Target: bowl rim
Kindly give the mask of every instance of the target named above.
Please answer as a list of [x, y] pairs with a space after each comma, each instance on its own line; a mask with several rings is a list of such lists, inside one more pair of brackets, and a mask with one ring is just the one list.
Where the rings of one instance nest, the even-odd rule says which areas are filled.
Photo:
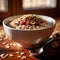
[[[5, 18], [2, 23], [4, 28], [4, 26], [8, 28], [8, 29], [15, 30], [26, 31], [36, 31], [48, 29], [55, 26], [56, 24], [56, 20], [53, 18], [49, 16], [43, 15], [35, 14], [36, 16], [45, 17], [51, 19], [52, 22], [53, 20], [52, 26], [42, 29], [36, 29], [38, 30], [34, 29], [36, 30], [24, 29], [25, 30], [21, 29], [18, 29], [10, 27], [9, 26], [5, 24], [5, 21], [9, 18], [20, 16], [21, 16], [23, 15], [18, 15]], [[45, 20], [46, 20], [46, 19], [45, 18]]]

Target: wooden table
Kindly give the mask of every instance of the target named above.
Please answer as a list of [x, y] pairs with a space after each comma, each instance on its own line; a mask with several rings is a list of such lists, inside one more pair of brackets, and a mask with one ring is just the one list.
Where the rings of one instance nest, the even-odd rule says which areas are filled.
[[[50, 43], [50, 45], [45, 48], [45, 51], [42, 54], [38, 55], [37, 57], [43, 60], [60, 60], [60, 45], [59, 48], [54, 48], [52, 47], [52, 44], [54, 42]], [[60, 33], [60, 17], [59, 18], [55, 18], [56, 19], [56, 26], [52, 34], [53, 35], [57, 33]], [[60, 41], [60, 40], [59, 41]], [[55, 41], [54, 41], [55, 42]], [[59, 44], [60, 44], [60, 43]]]
[[55, 18], [56, 20], [56, 26], [52, 34], [52, 35], [56, 33], [60, 32], [60, 16], [59, 18]]
[[[37, 59], [46, 60], [50, 60], [48, 59], [52, 60], [57, 59], [55, 60], [60, 60], [60, 56], [59, 58], [60, 53], [59, 50], [56, 49], [55, 51], [55, 49], [50, 47], [49, 49], [51, 50], [47, 50], [41, 54], [35, 57], [39, 58]], [[53, 35], [60, 32], [60, 17], [54, 19], [56, 19], [56, 26], [52, 34]], [[3, 29], [2, 25], [1, 27], [0, 25], [0, 30]], [[47, 51], [48, 51], [48, 52], [47, 53]], [[51, 53], [50, 54], [50, 52], [51, 52]]]

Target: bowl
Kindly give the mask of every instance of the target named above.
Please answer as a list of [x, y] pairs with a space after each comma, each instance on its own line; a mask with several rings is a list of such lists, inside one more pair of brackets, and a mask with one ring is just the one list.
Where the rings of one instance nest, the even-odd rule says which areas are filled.
[[22, 47], [27, 48], [33, 48], [39, 45], [41, 45], [48, 40], [49, 36], [51, 35], [55, 27], [56, 23], [55, 19], [52, 18], [48, 16], [40, 15], [35, 15], [45, 20], [50, 22], [52, 25], [51, 27], [43, 29], [37, 30], [24, 30], [12, 28], [7, 25], [6, 24], [10, 21], [15, 19], [21, 16], [22, 15], [19, 15], [15, 16], [9, 17], [3, 20], [3, 26], [7, 36], [8, 36], [10, 40], [13, 40], [19, 43], [19, 45], [20, 43]]

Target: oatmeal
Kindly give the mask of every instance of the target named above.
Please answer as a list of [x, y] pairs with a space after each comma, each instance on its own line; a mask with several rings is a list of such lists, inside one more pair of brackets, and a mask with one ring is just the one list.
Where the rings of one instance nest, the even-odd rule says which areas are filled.
[[13, 28], [19, 29], [23, 29], [34, 30], [38, 30], [50, 27], [51, 26], [53, 25], [49, 22], [33, 14], [26, 14], [28, 15], [24, 15], [11, 21], [6, 25], [8, 25]]

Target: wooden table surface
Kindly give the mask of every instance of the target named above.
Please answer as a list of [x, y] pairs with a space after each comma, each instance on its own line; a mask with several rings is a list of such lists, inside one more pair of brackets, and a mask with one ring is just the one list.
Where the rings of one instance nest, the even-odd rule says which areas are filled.
[[[37, 55], [38, 59], [40, 56], [40, 59], [45, 60], [60, 60], [60, 42], [59, 43], [59, 48], [54, 48], [52, 47], [53, 43], [52, 45], [53, 41], [49, 46], [46, 47], [44, 52], [38, 56]], [[56, 26], [52, 34], [52, 36], [57, 33], [60, 33], [60, 16], [59, 18], [55, 18], [56, 22]], [[60, 41], [60, 39], [58, 40]]]
[[[52, 51], [52, 53], [49, 52], [48, 53], [42, 53], [42, 54], [40, 54], [40, 55], [36, 56], [38, 59], [41, 59], [41, 60], [49, 60], [50, 59], [50, 60], [54, 60], [55, 58], [56, 60], [60, 60], [59, 54], [60, 55], [60, 53], [59, 50], [50, 49], [49, 51]], [[53, 35], [60, 32], [60, 17], [54, 19], [56, 19], [56, 26], [52, 34]], [[2, 26], [0, 26], [0, 30], [4, 28]], [[53, 58], [53, 57], [55, 57]], [[57, 52], [57, 53], [56, 52]], [[56, 54], [55, 53], [56, 53]], [[56, 58], [57, 57], [57, 58]]]
[[56, 26], [52, 34], [59, 33], [60, 31], [60, 16], [59, 18], [55, 18], [56, 22]]

